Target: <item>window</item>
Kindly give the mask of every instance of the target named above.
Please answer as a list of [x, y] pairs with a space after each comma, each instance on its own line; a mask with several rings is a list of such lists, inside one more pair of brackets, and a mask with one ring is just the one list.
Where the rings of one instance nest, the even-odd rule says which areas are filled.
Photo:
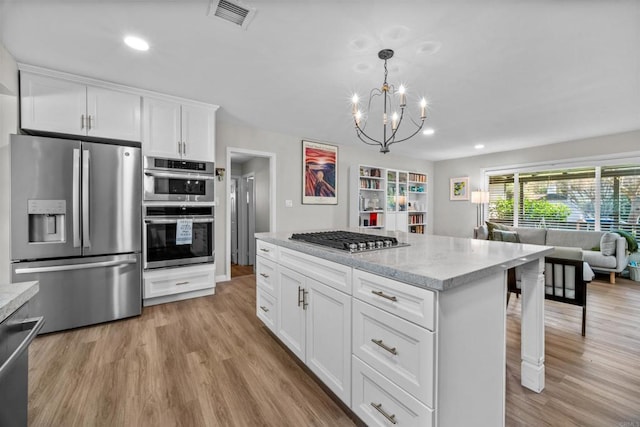
[[601, 192], [600, 209], [600, 221], [602, 230], [616, 229], [622, 229], [630, 232], [634, 232], [640, 228], [640, 168], [637, 164], [632, 166], [603, 167], [601, 173], [600, 194]]
[[640, 165], [624, 166], [590, 167], [572, 169], [514, 173], [489, 176], [490, 201], [489, 206], [489, 219], [496, 222], [521, 226], [561, 229], [607, 230], [622, 229], [634, 233], [640, 231]]

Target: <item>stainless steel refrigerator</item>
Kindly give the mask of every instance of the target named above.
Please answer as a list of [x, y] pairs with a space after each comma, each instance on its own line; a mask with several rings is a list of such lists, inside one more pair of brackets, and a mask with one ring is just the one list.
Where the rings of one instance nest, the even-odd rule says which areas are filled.
[[41, 333], [56, 331], [138, 315], [141, 310], [141, 156], [139, 144], [122, 145], [12, 134], [10, 147], [11, 155], [11, 238], [12, 282], [40, 280], [40, 291], [31, 301], [33, 315], [44, 315], [45, 323]]

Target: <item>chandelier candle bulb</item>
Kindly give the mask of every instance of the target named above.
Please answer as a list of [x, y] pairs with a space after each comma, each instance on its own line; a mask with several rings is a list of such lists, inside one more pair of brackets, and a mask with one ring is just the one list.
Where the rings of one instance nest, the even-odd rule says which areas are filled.
[[400, 103], [400, 107], [402, 107], [402, 108], [406, 106], [406, 98], [405, 87], [402, 85], [401, 84], [398, 91], [399, 93]]
[[398, 115], [395, 111], [392, 116], [392, 130], [394, 130], [394, 132], [397, 128], [398, 120]]
[[355, 116], [358, 111], [358, 103], [359, 99], [357, 94], [354, 94], [352, 98], [353, 108], [353, 113]]
[[422, 98], [421, 103], [420, 101], [421, 111], [421, 119], [425, 119], [426, 117], [426, 106], [427, 104], [426, 99]]

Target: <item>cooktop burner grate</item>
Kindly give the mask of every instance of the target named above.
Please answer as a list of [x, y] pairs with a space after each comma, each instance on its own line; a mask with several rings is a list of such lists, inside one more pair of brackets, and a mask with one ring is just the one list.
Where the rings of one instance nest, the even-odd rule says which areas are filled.
[[345, 231], [326, 231], [324, 232], [302, 233], [294, 233], [289, 239], [323, 246], [343, 251], [354, 252], [359, 252], [393, 248], [397, 247], [408, 246], [408, 244], [399, 242], [395, 237], [374, 235], [368, 234]]

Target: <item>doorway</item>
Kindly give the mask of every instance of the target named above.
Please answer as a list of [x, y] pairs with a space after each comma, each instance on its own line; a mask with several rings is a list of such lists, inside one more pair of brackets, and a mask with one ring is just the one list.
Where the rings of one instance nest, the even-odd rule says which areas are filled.
[[229, 179], [227, 185], [227, 212], [226, 279], [247, 275], [254, 273], [255, 257], [255, 233], [275, 231], [275, 158], [275, 154], [242, 149], [227, 148], [227, 167]]

